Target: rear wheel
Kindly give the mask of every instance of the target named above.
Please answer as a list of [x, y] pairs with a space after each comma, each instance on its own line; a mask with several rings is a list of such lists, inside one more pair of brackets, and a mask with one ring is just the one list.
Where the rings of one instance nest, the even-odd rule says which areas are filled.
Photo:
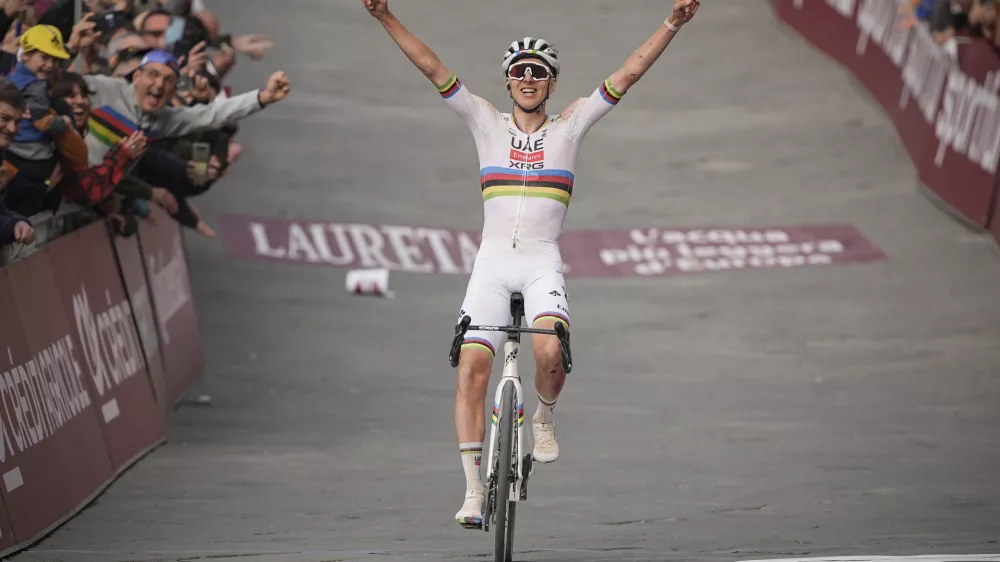
[[512, 467], [514, 463], [513, 448], [513, 433], [517, 410], [513, 394], [514, 389], [512, 384], [507, 384], [502, 392], [500, 404], [498, 411], [499, 448], [496, 493], [495, 562], [511, 562], [513, 541], [513, 535], [516, 506], [514, 502], [510, 501], [510, 494], [512, 479]]

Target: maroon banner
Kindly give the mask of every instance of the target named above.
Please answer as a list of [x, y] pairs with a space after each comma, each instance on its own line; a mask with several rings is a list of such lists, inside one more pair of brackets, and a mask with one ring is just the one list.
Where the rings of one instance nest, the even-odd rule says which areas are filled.
[[991, 217], [991, 204], [996, 186], [996, 174], [1000, 153], [1000, 99], [996, 94], [1000, 84], [1000, 58], [985, 41], [977, 40], [959, 47], [960, 68], [951, 67], [940, 98], [940, 107], [935, 124], [934, 135], [920, 163], [920, 175], [922, 182], [933, 190], [956, 210], [980, 226], [987, 226]]
[[32, 539], [80, 508], [97, 489], [113, 476], [113, 469], [95, 405], [88, 390], [83, 355], [72, 335], [73, 330], [62, 303], [50, 264], [50, 252], [45, 247], [33, 255], [0, 270], [0, 309], [5, 312], [0, 327], [3, 371], [0, 380], [0, 481], [17, 543]]
[[99, 412], [106, 441], [116, 472], [126, 468], [140, 455], [164, 439], [164, 420], [154, 397], [130, 303], [125, 293], [106, 223], [98, 222], [53, 241], [49, 247], [51, 263], [63, 305], [72, 322], [72, 335], [75, 347], [80, 350], [93, 401]]
[[778, 0], [777, 11], [780, 17], [815, 46], [832, 56], [850, 70], [883, 107], [892, 120], [907, 151], [918, 170], [920, 181], [934, 192], [954, 210], [980, 226], [987, 226], [990, 222], [997, 164], [1000, 159], [1000, 98], [996, 97], [1000, 79], [995, 71], [1000, 67], [1000, 59], [990, 45], [982, 39], [961, 38], [946, 48], [936, 44], [923, 22], [912, 25], [900, 16], [897, 0]]
[[994, 206], [993, 217], [994, 217], [991, 226], [991, 232], [999, 247], [1000, 245], [1000, 196], [998, 196]]
[[[608, 231], [581, 231], [564, 233], [559, 241], [566, 277], [592, 277], [669, 275], [775, 267], [784, 268], [887, 259], [884, 254], [850, 225], [778, 227], [716, 227], [673, 229], [649, 228]], [[289, 262], [310, 265], [375, 268], [424, 273], [469, 274], [479, 249], [479, 233], [411, 226], [351, 224], [221, 215], [219, 219], [224, 244], [230, 254], [241, 259]]]
[[857, 29], [853, 22], [855, 4], [854, 0], [827, 2], [820, 0], [774, 0], [775, 8], [778, 15], [784, 22], [803, 35], [818, 48], [843, 64], [847, 64], [850, 59], [854, 57], [854, 44], [843, 40], [853, 34], [857, 38]]
[[[0, 556], [6, 555], [9, 552], [14, 550], [13, 548], [17, 543], [14, 536], [12, 526], [4, 502], [0, 501], [0, 552]], [[5, 496], [2, 487], [0, 487], [0, 500]]]
[[161, 411], [165, 413], [172, 409], [172, 403], [167, 390], [164, 368], [164, 361], [159, 338], [155, 315], [141, 255], [137, 237], [133, 236], [127, 238], [115, 237], [115, 249], [120, 270], [124, 278], [127, 291], [130, 297], [132, 309], [139, 328], [139, 335], [147, 361], [146, 367], [149, 374], [156, 399]]
[[197, 318], [190, 285], [180, 226], [164, 212], [155, 206], [151, 206], [152, 222], [148, 220], [140, 222], [139, 241], [146, 264], [147, 278], [151, 289], [160, 337], [167, 391], [171, 404], [176, 404], [204, 370], [204, 358], [200, 340]]

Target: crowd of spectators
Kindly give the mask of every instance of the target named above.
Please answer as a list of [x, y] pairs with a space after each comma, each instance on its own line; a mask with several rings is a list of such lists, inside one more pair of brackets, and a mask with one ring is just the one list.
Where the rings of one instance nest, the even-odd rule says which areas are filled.
[[260, 60], [273, 45], [265, 36], [224, 34], [215, 15], [199, 0], [83, 0], [83, 17], [77, 21], [76, 0], [0, 0], [0, 154], [0, 247], [13, 243], [30, 244], [35, 236], [32, 218], [70, 204], [99, 219], [110, 221], [120, 236], [134, 235], [141, 220], [153, 220], [149, 207], [156, 204], [182, 225], [210, 237], [215, 235], [189, 199], [205, 193], [238, 159], [242, 149], [235, 139], [238, 121], [285, 97], [291, 86], [282, 72], [272, 74], [265, 88], [235, 96], [224, 82], [241, 55]]
[[908, 25], [915, 25], [922, 23], [928, 26], [938, 44], [946, 45], [959, 37], [983, 37], [1000, 50], [1000, 33], [998, 29], [998, 8], [1000, 8], [1000, 0], [900, 0], [904, 16]]

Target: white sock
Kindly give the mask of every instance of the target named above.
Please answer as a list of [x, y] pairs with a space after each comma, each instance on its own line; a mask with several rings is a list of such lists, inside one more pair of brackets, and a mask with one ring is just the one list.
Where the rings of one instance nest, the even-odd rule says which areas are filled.
[[460, 446], [461, 456], [467, 484], [467, 490], [481, 490], [481, 483], [480, 468], [482, 453], [482, 443], [462, 443]]
[[554, 410], [556, 402], [555, 400], [548, 402], [544, 400], [541, 396], [536, 393], [539, 402], [535, 413], [533, 417], [534, 420], [544, 423], [553, 423], [554, 415]]

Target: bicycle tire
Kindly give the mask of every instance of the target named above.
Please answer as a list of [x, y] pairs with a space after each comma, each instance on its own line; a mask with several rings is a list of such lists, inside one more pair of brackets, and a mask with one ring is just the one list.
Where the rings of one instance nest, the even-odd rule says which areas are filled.
[[495, 562], [511, 562], [512, 555], [514, 515], [515, 511], [514, 502], [509, 501], [511, 485], [511, 471], [514, 460], [512, 455], [513, 439], [513, 431], [517, 413], [516, 405], [512, 405], [514, 400], [512, 384], [506, 384], [502, 392], [500, 404], [498, 411], [498, 426], [500, 442], [498, 459], [499, 463], [496, 484]]

